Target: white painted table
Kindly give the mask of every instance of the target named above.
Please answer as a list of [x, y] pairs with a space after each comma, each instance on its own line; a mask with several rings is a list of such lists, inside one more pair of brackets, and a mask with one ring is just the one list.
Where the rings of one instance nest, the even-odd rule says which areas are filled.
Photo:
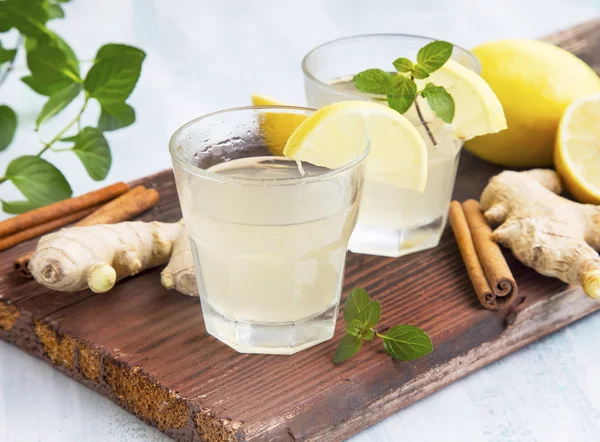
[[[54, 28], [73, 46], [81, 59], [91, 59], [101, 43], [124, 42], [139, 46], [148, 53], [140, 82], [131, 99], [139, 120], [134, 126], [108, 135], [113, 151], [113, 167], [106, 181], [129, 180], [171, 167], [166, 144], [170, 135], [181, 124], [208, 111], [248, 104], [251, 92], [261, 92], [294, 103], [304, 104], [302, 77], [299, 64], [303, 55], [317, 44], [337, 37], [363, 33], [397, 32], [430, 35], [470, 47], [484, 41], [503, 38], [535, 38], [600, 15], [600, 0], [573, 0], [558, 2], [543, 0], [506, 0], [495, 2], [456, 0], [401, 1], [397, 0], [256, 0], [252, 1], [232, 0], [76, 0], [66, 5], [67, 21], [55, 21]], [[426, 441], [600, 441], [600, 354], [597, 342], [600, 335], [600, 316], [594, 315], [462, 380], [353, 437], [351, 442]], [[168, 438], [111, 402], [14, 347], [0, 341], [0, 440], [8, 442], [162, 441]], [[14, 106], [23, 120], [12, 148], [0, 154], [0, 170], [4, 170], [12, 158], [39, 150], [32, 123], [44, 100], [19, 84], [17, 77], [24, 74], [18, 70], [1, 90], [0, 102]], [[55, 153], [51, 158], [64, 171], [77, 194], [99, 187], [86, 174], [78, 160], [70, 153]], [[0, 198], [13, 200], [18, 193], [6, 185], [0, 186]], [[47, 128], [49, 134], [55, 132], [59, 122]]]

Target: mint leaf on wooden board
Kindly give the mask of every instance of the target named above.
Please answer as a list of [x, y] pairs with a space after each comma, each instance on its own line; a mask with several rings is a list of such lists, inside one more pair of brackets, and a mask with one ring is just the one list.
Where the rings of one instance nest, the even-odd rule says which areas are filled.
[[81, 83], [73, 83], [63, 89], [58, 91], [52, 95], [50, 97], [43, 107], [36, 120], [36, 127], [39, 128], [43, 123], [57, 114], [67, 106], [78, 96], [82, 89]]
[[334, 355], [333, 361], [335, 365], [345, 361], [349, 359], [357, 353], [360, 349], [362, 345], [362, 339], [354, 336], [350, 334], [346, 334], [340, 341]]
[[133, 91], [136, 85], [141, 73], [142, 64], [145, 57], [145, 53], [137, 48], [125, 45], [110, 44], [104, 46], [98, 51], [95, 63], [87, 74], [84, 83], [85, 90], [89, 93], [90, 97], [95, 98], [100, 102], [101, 106], [112, 105], [125, 102]]
[[393, 63], [394, 66], [398, 72], [410, 72], [413, 66], [413, 64], [410, 59], [403, 57], [401, 57], [396, 59]]
[[112, 161], [111, 153], [108, 143], [100, 130], [90, 127], [86, 127], [77, 135], [75, 145], [72, 149], [75, 154], [79, 157], [90, 177], [96, 181], [103, 180], [107, 175], [110, 169]]
[[408, 78], [399, 75], [393, 85], [388, 92], [388, 103], [389, 107], [402, 114], [404, 114], [413, 104], [416, 96], [417, 88], [415, 82]]
[[396, 75], [384, 71], [380, 69], [369, 69], [355, 75], [353, 78], [353, 83], [358, 90], [365, 93], [380, 94], [387, 94], [395, 79]]
[[430, 74], [438, 69], [445, 64], [452, 55], [453, 45], [447, 42], [438, 40], [439, 41], [434, 41], [426, 45], [419, 50], [417, 54], [417, 63]]
[[9, 165], [5, 173], [5, 177], [11, 181], [32, 204], [43, 206], [70, 197], [72, 193], [71, 187], [63, 175], [57, 168], [47, 161], [37, 156], [22, 156], [13, 160]]
[[11, 143], [14, 137], [16, 130], [18, 121], [16, 113], [9, 107], [5, 105], [0, 105], [0, 151], [5, 150]]
[[344, 319], [348, 324], [354, 319], [359, 319], [359, 312], [363, 309], [371, 302], [369, 297], [367, 293], [363, 288], [357, 287], [352, 290], [348, 296], [344, 304]]
[[106, 104], [102, 107], [97, 126], [102, 131], [112, 131], [126, 127], [134, 123], [136, 118], [135, 111], [132, 107], [125, 103], [117, 103], [113, 104]]
[[407, 361], [416, 359], [430, 353], [433, 349], [431, 341], [428, 335], [418, 327], [409, 325], [398, 325], [391, 328], [383, 335], [379, 335], [383, 340], [384, 351], [394, 359]]
[[2, 201], [2, 208], [3, 212], [10, 214], [19, 214], [27, 212], [38, 208], [43, 206], [43, 204], [36, 204], [29, 201]]
[[353, 319], [346, 325], [345, 329], [347, 333], [356, 337], [360, 337], [363, 333], [364, 325], [359, 319]]
[[381, 314], [381, 306], [379, 301], [372, 301], [361, 310], [358, 315], [358, 318], [362, 324], [363, 323], [366, 328], [370, 328], [375, 327], [379, 321]]
[[420, 94], [426, 99], [429, 106], [436, 114], [440, 119], [447, 123], [452, 123], [455, 113], [455, 103], [451, 95], [441, 86], [437, 86], [431, 83], [428, 83]]

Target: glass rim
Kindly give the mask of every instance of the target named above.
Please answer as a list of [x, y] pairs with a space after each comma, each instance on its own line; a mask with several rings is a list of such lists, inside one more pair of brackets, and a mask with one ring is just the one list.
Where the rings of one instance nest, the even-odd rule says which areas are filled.
[[[371, 149], [370, 138], [366, 132], [366, 146], [359, 156], [348, 163], [335, 169], [331, 169], [321, 174], [286, 178], [275, 178], [271, 179], [239, 177], [221, 174], [204, 169], [194, 165], [184, 158], [178, 150], [178, 138], [184, 131], [197, 123], [220, 115], [244, 111], [268, 110], [277, 111], [297, 111], [297, 114], [303, 112], [309, 115], [317, 110], [309, 107], [278, 105], [265, 105], [263, 106], [246, 106], [224, 109], [206, 114], [189, 121], [177, 129], [169, 139], [169, 149], [172, 160], [185, 170], [201, 178], [213, 181], [236, 185], [283, 186], [298, 185], [329, 180], [342, 173], [353, 168], [365, 160]], [[275, 155], [271, 158], [288, 158]]]
[[[327, 46], [344, 41], [365, 38], [383, 37], [408, 38], [425, 40], [429, 42], [437, 40], [438, 39], [416, 34], [394, 33], [372, 33], [370, 34], [360, 34], [349, 36], [339, 38], [322, 43], [310, 50], [302, 59], [301, 66], [304, 76], [314, 82], [318, 84], [329, 88], [331, 85], [317, 78], [310, 70], [307, 65], [309, 57], [319, 50]], [[453, 46], [461, 50], [470, 57], [477, 67], [476, 73], [480, 76], [481, 68], [481, 63], [475, 54], [459, 45], [453, 44]], [[373, 94], [365, 94], [369, 96]]]

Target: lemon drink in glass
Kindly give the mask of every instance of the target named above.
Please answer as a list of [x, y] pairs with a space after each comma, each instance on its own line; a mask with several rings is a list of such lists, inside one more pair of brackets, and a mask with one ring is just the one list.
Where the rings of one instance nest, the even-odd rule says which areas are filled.
[[[477, 74], [480, 68], [476, 57], [468, 51], [454, 46], [448, 61], [425, 78], [419, 78], [418, 71], [415, 82], [420, 92], [430, 83], [441, 86], [452, 96], [455, 104], [454, 117], [451, 124], [447, 124], [432, 111], [423, 97], [416, 97], [419, 109], [414, 104], [404, 114], [415, 127], [426, 146], [428, 157], [426, 167], [427, 184], [418, 181], [410, 159], [388, 159], [388, 164], [398, 175], [391, 179], [388, 172], [378, 175], [372, 174], [365, 184], [357, 225], [349, 243], [350, 250], [354, 252], [396, 257], [436, 246], [444, 229], [457, 171], [460, 151], [464, 141], [478, 135], [495, 132], [507, 128], [501, 105], [487, 84]], [[323, 44], [307, 54], [302, 62], [308, 106], [321, 107], [331, 103], [349, 100], [364, 100], [385, 104], [389, 102], [386, 94], [362, 93], [355, 84], [356, 74], [376, 68], [385, 72], [395, 71], [393, 62], [405, 57], [410, 60], [422, 60], [418, 51], [435, 41], [424, 37], [394, 34], [381, 35], [367, 35], [344, 38]], [[414, 74], [409, 70], [391, 74], [406, 77]]]

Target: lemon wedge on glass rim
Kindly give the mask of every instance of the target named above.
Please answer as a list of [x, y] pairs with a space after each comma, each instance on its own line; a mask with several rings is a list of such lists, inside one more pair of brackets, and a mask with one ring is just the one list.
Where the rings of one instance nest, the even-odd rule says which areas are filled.
[[357, 158], [366, 149], [368, 139], [372, 148], [367, 159], [366, 179], [391, 184], [403, 188], [423, 191], [427, 180], [427, 151], [425, 143], [415, 127], [404, 116], [384, 105], [365, 101], [345, 101], [331, 104], [320, 109], [303, 121], [291, 135], [286, 144], [283, 153], [286, 157], [299, 161], [305, 161], [319, 166], [333, 169], [341, 167]]

